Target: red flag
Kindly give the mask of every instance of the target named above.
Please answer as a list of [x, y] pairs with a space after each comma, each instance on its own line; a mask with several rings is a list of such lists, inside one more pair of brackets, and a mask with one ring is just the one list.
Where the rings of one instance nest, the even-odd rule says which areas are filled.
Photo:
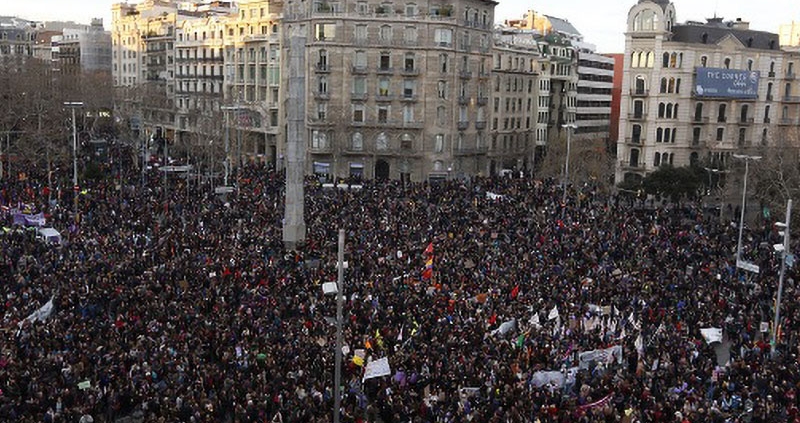
[[431, 241], [425, 250], [424, 249], [424, 254], [428, 255], [432, 255], [434, 251], [433, 243]]
[[518, 295], [520, 290], [520, 286], [518, 285], [517, 285], [512, 289], [511, 294], [511, 298], [515, 300]]

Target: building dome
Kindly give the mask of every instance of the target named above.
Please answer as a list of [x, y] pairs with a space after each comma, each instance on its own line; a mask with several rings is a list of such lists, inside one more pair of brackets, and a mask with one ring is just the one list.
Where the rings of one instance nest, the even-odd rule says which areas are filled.
[[660, 6], [661, 6], [662, 10], [666, 10], [666, 8], [671, 4], [670, 0], [639, 0], [638, 4], [649, 2], [654, 3]]

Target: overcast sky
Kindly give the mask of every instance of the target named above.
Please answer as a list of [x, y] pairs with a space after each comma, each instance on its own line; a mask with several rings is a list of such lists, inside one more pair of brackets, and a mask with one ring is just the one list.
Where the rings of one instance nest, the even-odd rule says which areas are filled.
[[[624, 48], [624, 34], [628, 10], [639, 0], [566, 0], [550, 1], [500, 0], [496, 12], [496, 21], [520, 17], [529, 7], [542, 13], [567, 19], [584, 35], [586, 41], [596, 44], [601, 53], [622, 52]], [[779, 24], [800, 20], [800, 8], [797, 0], [674, 0], [678, 21], [701, 20], [716, 15], [729, 19], [740, 17], [751, 22], [751, 28], [777, 33]], [[81, 23], [88, 23], [92, 17], [103, 17], [106, 28], [110, 28], [110, 9], [115, 0], [2, 0], [0, 15], [11, 15], [33, 20], [71, 20]]]

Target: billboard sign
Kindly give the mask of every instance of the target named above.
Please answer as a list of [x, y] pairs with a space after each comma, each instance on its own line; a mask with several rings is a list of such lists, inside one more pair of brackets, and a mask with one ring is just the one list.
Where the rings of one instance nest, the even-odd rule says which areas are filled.
[[717, 68], [706, 68], [698, 67], [696, 70], [696, 78], [694, 92], [697, 97], [702, 97], [744, 99], [754, 99], [758, 97], [758, 85], [760, 77], [760, 71], [754, 71]]

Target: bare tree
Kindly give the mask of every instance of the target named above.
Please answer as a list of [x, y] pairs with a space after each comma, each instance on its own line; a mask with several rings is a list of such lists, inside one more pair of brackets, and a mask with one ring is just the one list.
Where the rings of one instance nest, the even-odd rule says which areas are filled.
[[[570, 144], [570, 159], [569, 176], [572, 184], [582, 184], [587, 183], [595, 185], [603, 189], [609, 189], [614, 170], [614, 157], [608, 152], [605, 140], [601, 138], [578, 139], [573, 135]], [[561, 131], [558, 142], [548, 145], [546, 153], [540, 162], [536, 177], [547, 178], [563, 178], [565, 167], [567, 148], [567, 138], [566, 131]]]
[[773, 213], [784, 209], [789, 199], [794, 199], [796, 204], [800, 203], [800, 151], [800, 128], [794, 127], [787, 127], [779, 130], [772, 145], [760, 147], [758, 153], [763, 158], [759, 161], [755, 162], [751, 165], [750, 178], [749, 182], [753, 187], [752, 191], [748, 188], [748, 193], [752, 192], [755, 197], [760, 201], [762, 205], [769, 208]]

